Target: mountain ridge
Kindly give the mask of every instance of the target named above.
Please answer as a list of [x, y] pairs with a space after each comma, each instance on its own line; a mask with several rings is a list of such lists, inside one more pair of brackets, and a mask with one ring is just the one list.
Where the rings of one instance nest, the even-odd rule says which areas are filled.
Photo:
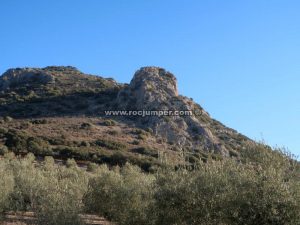
[[[222, 157], [239, 157], [239, 150], [250, 144], [256, 144], [252, 140], [214, 119], [198, 104], [191, 99], [178, 93], [176, 77], [170, 72], [160, 67], [143, 67], [137, 70], [129, 84], [121, 84], [112, 79], [83, 73], [74, 67], [68, 66], [52, 66], [43, 68], [19, 68], [7, 70], [0, 78], [0, 117], [13, 117], [19, 123], [42, 119], [50, 120], [54, 123], [56, 117], [59, 121], [64, 117], [69, 118], [71, 125], [77, 127], [76, 117], [82, 123], [89, 123], [82, 121], [91, 119], [95, 124], [90, 125], [96, 129], [91, 136], [97, 136], [97, 132], [104, 132], [100, 125], [112, 120], [115, 128], [119, 128], [119, 136], [122, 136], [126, 129], [139, 130], [137, 135], [144, 148], [147, 146], [166, 149], [177, 153], [182, 151], [201, 158], [199, 155], [211, 154]], [[112, 111], [123, 110], [138, 110], [167, 111], [171, 112], [178, 111], [188, 111], [193, 113], [188, 116], [154, 116], [138, 117], [126, 116], [120, 117], [106, 116], [104, 112], [108, 110]], [[48, 148], [54, 150], [57, 146], [51, 145], [46, 134], [41, 139], [49, 144]], [[119, 137], [114, 137], [111, 139], [118, 139], [120, 143], [127, 142]], [[5, 133], [1, 143], [6, 146]], [[95, 148], [110, 149], [105, 146], [96, 146]], [[20, 129], [15, 130], [30, 133], [31, 128], [27, 131]], [[90, 140], [89, 146], [98, 140]], [[126, 146], [132, 152], [133, 146]], [[165, 147], [156, 146], [157, 142]], [[94, 119], [99, 120], [95, 123]]]

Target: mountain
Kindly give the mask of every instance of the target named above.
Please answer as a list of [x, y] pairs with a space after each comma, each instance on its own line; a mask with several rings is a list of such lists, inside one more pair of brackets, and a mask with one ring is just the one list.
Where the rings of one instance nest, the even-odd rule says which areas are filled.
[[[18, 154], [32, 152], [40, 156], [51, 155], [57, 158], [67, 158], [72, 157], [78, 160], [93, 161], [98, 163], [123, 164], [127, 161], [140, 165], [145, 171], [158, 167], [163, 159], [176, 165], [180, 163], [183, 155], [192, 163], [197, 160], [205, 160], [212, 158], [217, 160], [226, 157], [240, 158], [239, 151], [254, 142], [245, 136], [215, 120], [199, 105], [190, 98], [178, 94], [176, 76], [162, 68], [156, 67], [144, 67], [138, 70], [129, 84], [121, 84], [112, 79], [83, 73], [74, 67], [52, 66], [43, 68], [19, 68], [7, 70], [0, 78], [0, 142], [0, 151], [13, 151]], [[144, 116], [134, 115], [144, 112]]]

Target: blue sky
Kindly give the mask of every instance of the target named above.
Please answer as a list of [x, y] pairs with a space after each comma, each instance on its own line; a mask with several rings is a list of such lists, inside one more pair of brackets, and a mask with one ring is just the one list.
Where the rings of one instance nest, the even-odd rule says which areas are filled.
[[216, 119], [256, 140], [264, 139], [268, 144], [288, 147], [293, 153], [300, 155], [300, 12], [300, 2], [288, 0], [253, 0], [249, 1], [219, 0], [163, 0], [122, 0], [54, 0], [50, 1], [30, 0], [0, 1], [0, 74], [10, 67], [42, 67], [50, 65], [74, 65], [84, 72], [114, 78], [120, 82], [129, 82], [133, 74], [139, 67], [149, 65], [161, 66], [174, 73], [178, 77], [180, 94], [191, 97], [200, 104]]

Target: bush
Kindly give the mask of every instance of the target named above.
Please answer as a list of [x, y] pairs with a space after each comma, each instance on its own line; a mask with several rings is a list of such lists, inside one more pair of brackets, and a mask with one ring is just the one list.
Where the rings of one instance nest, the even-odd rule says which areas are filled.
[[5, 135], [6, 140], [5, 145], [11, 150], [17, 153], [22, 152], [27, 152], [27, 141], [28, 135], [27, 137], [26, 133], [15, 131], [17, 130], [9, 130]]
[[81, 141], [80, 146], [83, 147], [90, 147], [90, 143], [87, 141]]
[[147, 138], [147, 136], [143, 134], [138, 134], [137, 138], [140, 140], [146, 140]]
[[80, 127], [82, 129], [91, 129], [93, 126], [93, 124], [89, 123], [82, 123]]
[[8, 209], [10, 196], [13, 191], [14, 185], [14, 179], [12, 175], [7, 169], [3, 161], [0, 161], [0, 177], [1, 175], [0, 184], [0, 222], [2, 218], [4, 212]]
[[132, 150], [133, 152], [149, 156], [156, 157], [157, 159], [158, 155], [158, 150], [152, 149], [148, 147], [138, 147], [140, 148], [136, 148]]
[[108, 119], [104, 121], [103, 124], [105, 126], [115, 126], [116, 124], [116, 122], [114, 120]]
[[108, 130], [108, 134], [109, 134], [113, 136], [115, 136], [119, 134], [120, 133], [116, 130], [110, 130], [109, 132]]
[[142, 225], [153, 224], [154, 220], [149, 218], [148, 216], [153, 208], [154, 177], [149, 175], [143, 174], [139, 168], [127, 164], [124, 168], [122, 168], [120, 173], [115, 171], [109, 171], [106, 166], [102, 168], [97, 177], [90, 181], [90, 187], [85, 199], [85, 202], [88, 210], [99, 214], [118, 223], [120, 225], [135, 225], [137, 224]]
[[227, 195], [230, 191], [230, 186], [227, 185], [226, 177], [222, 171], [222, 166], [218, 164], [219, 165], [210, 165], [210, 168], [203, 165], [197, 171], [191, 172], [184, 170], [180, 170], [176, 172], [170, 172], [170, 171], [160, 174], [157, 181], [159, 188], [155, 195], [156, 203], [156, 210], [158, 213], [156, 224], [162, 225], [163, 224], [186, 224], [190, 225], [197, 224], [226, 224], [223, 215], [223, 210], [224, 206], [227, 201]]
[[131, 144], [135, 145], [139, 145], [140, 143], [140, 141], [136, 140], [134, 140], [134, 142], [133, 140]]
[[31, 152], [35, 154], [36, 155], [43, 156], [48, 155], [52, 155], [53, 153], [51, 149], [50, 148], [49, 144], [45, 141], [39, 138], [31, 137], [30, 136], [27, 140], [27, 148], [28, 152]]
[[45, 119], [35, 119], [37, 120], [32, 120], [31, 123], [34, 124], [46, 124], [49, 122]]
[[90, 172], [96, 172], [98, 168], [98, 165], [95, 163], [90, 163], [92, 162], [88, 163], [87, 167], [87, 171]]
[[243, 173], [239, 176], [239, 182], [235, 181], [234, 189], [232, 192], [232, 198], [227, 207], [228, 211], [227, 215], [232, 215], [230, 221], [234, 224], [241, 225], [264, 224], [300, 224], [300, 207], [299, 203], [300, 197], [300, 192], [299, 183], [285, 181], [283, 174], [271, 168], [264, 171], [260, 169], [256, 171], [248, 170]]
[[68, 159], [66, 163], [67, 168], [77, 168], [77, 164], [75, 160], [73, 159]]
[[4, 155], [4, 154], [8, 153], [8, 149], [5, 145], [1, 145], [0, 143], [0, 155]]
[[[36, 206], [34, 210], [38, 220], [38, 224], [57, 225], [79, 225], [83, 223], [79, 216], [82, 211], [81, 206], [81, 199], [82, 201], [84, 191], [80, 185], [85, 185], [80, 178], [75, 178], [79, 176], [75, 172], [69, 171], [63, 171], [61, 174], [65, 176], [61, 179], [57, 179], [56, 177], [51, 177], [44, 181], [41, 191], [45, 194], [40, 194], [35, 201], [37, 202]], [[70, 179], [69, 176], [74, 176], [75, 177]]]
[[5, 122], [12, 122], [13, 120], [13, 118], [9, 116], [5, 116], [4, 119]]
[[80, 170], [76, 167], [72, 167], [68, 168], [54, 165], [53, 158], [47, 158], [44, 164], [37, 166], [33, 163], [34, 156], [30, 155], [22, 159], [0, 161], [0, 175], [3, 177], [0, 181], [0, 211], [4, 209], [7, 211], [33, 211], [37, 218], [37, 225], [45, 224], [50, 225], [71, 225], [82, 224], [79, 214], [83, 212], [82, 204], [83, 194], [87, 191], [87, 187], [89, 176], [86, 172]]
[[101, 147], [103, 147], [113, 150], [122, 150], [126, 149], [126, 145], [125, 145], [121, 143], [110, 140], [104, 140], [100, 139], [96, 141], [95, 144]]

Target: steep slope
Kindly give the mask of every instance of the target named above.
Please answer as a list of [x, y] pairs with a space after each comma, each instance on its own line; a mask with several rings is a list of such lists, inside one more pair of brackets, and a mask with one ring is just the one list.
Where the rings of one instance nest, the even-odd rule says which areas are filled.
[[[30, 151], [42, 156], [47, 155], [53, 155], [61, 158], [74, 157], [79, 160], [85, 160], [94, 161], [99, 163], [106, 162], [113, 164], [122, 164], [128, 161], [138, 164], [147, 170], [161, 162], [162, 158], [166, 158], [173, 163], [179, 164], [183, 152], [187, 157], [188, 161], [192, 162], [198, 159], [206, 160], [210, 156], [216, 159], [224, 157], [239, 157], [239, 150], [253, 142], [248, 138], [212, 119], [204, 109], [189, 98], [179, 95], [177, 88], [177, 81], [174, 75], [162, 68], [156, 67], [144, 67], [136, 72], [130, 84], [120, 84], [113, 80], [91, 75], [84, 74], [73, 67], [53, 67], [39, 68], [10, 69], [0, 77], [0, 114], [2, 118], [0, 133], [0, 149], [7, 149], [21, 154]], [[142, 111], [147, 115], [139, 116], [132, 112]], [[123, 109], [124, 116], [114, 114]]]

